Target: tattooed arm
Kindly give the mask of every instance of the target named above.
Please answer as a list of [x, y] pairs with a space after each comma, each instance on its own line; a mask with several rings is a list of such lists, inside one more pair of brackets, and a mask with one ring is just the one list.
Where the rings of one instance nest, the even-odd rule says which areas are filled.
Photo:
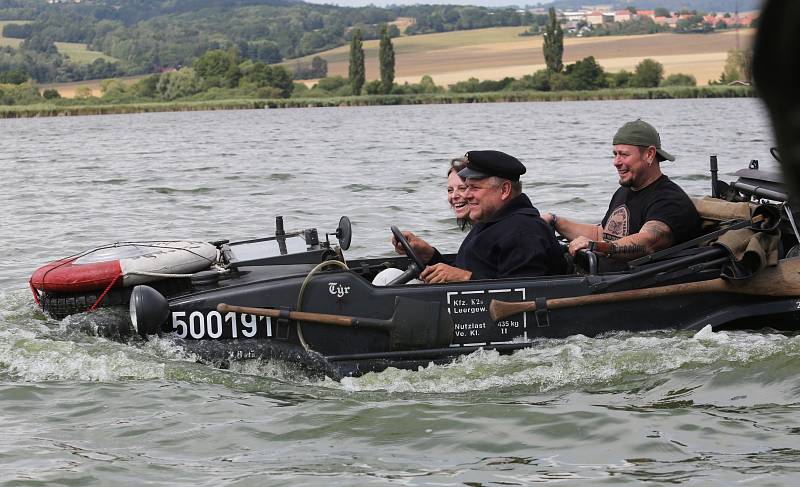
[[668, 225], [658, 220], [650, 220], [644, 224], [638, 233], [624, 237], [614, 242], [615, 250], [611, 256], [616, 259], [625, 260], [631, 260], [669, 247], [674, 243], [674, 239], [672, 231]]
[[[662, 222], [657, 220], [650, 220], [644, 224], [638, 233], [624, 237], [610, 243], [612, 249], [608, 252], [611, 257], [621, 260], [631, 260], [667, 248], [672, 245], [674, 239], [672, 231], [669, 226]], [[593, 242], [586, 238], [578, 238], [570, 243], [569, 251], [574, 255], [578, 250], [591, 247]]]

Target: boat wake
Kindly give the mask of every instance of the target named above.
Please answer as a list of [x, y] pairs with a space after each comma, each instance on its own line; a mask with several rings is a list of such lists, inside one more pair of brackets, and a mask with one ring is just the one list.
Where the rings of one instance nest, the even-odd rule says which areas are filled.
[[507, 355], [481, 350], [445, 366], [433, 365], [413, 371], [390, 368], [380, 373], [371, 373], [359, 378], [342, 379], [342, 387], [350, 391], [372, 391], [438, 393], [461, 393], [498, 389], [526, 393], [559, 392], [578, 390], [591, 393], [618, 392], [634, 392], [654, 388], [676, 372], [740, 370], [761, 366], [800, 355], [800, 336], [747, 332], [714, 332], [708, 327], [695, 334], [684, 332], [615, 333], [593, 338], [578, 335], [564, 339], [539, 341], [536, 346]]
[[593, 338], [578, 335], [565, 339], [539, 340], [535, 347], [504, 356], [494, 351], [480, 350], [446, 365], [430, 365], [414, 371], [391, 368], [379, 373], [370, 373], [358, 378], [344, 378], [339, 382], [311, 377], [296, 366], [278, 361], [247, 361], [231, 363], [227, 370], [197, 362], [198, 358], [167, 337], [144, 340], [132, 335], [122, 342], [98, 337], [98, 330], [116, 330], [125, 337], [126, 310], [105, 309], [71, 316], [59, 321], [50, 319], [32, 304], [23, 291], [0, 294], [0, 376], [14, 381], [31, 382], [72, 380], [110, 382], [137, 380], [155, 380], [215, 384], [251, 392], [273, 390], [276, 384], [287, 384], [321, 391], [438, 394], [459, 394], [483, 391], [516, 393], [561, 394], [577, 391], [597, 394], [639, 392], [657, 388], [678, 374], [714, 376], [725, 373], [742, 380], [744, 374], [765, 374], [771, 371], [788, 377], [797, 374], [796, 357], [800, 356], [800, 336], [770, 333], [738, 332], [714, 332], [707, 328], [696, 334], [685, 332], [615, 333]]
[[230, 363], [230, 369], [220, 369], [200, 362], [197, 356], [189, 352], [170, 337], [151, 337], [145, 340], [131, 333], [127, 310], [119, 308], [102, 308], [90, 313], [81, 313], [69, 316], [60, 321], [49, 318], [33, 304], [25, 291], [0, 293], [0, 379], [16, 382], [74, 381], [111, 382], [159, 380], [220, 385], [236, 390], [249, 392], [274, 391], [276, 384], [302, 385], [306, 386], [316, 384], [319, 380], [309, 378], [307, 373], [294, 365], [277, 361], [251, 361]]

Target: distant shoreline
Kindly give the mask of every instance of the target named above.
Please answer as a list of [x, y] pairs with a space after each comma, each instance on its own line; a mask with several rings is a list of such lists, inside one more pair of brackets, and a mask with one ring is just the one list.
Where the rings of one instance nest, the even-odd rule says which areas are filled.
[[67, 105], [48, 104], [0, 106], [0, 118], [21, 118], [166, 112], [284, 108], [339, 107], [397, 105], [480, 103], [621, 100], [756, 97], [755, 88], [748, 86], [702, 86], [698, 87], [679, 87], [606, 89], [587, 91], [568, 91], [546, 92], [536, 91], [451, 94], [380, 95], [324, 98], [253, 99], [207, 101], [165, 102], [122, 104]]

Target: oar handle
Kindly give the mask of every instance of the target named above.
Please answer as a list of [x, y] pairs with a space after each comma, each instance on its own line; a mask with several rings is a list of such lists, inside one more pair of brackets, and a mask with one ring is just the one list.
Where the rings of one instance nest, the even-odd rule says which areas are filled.
[[[548, 299], [546, 302], [549, 309], [556, 309], [587, 305], [629, 301], [690, 294], [705, 292], [742, 292], [730, 286], [723, 280], [718, 278], [712, 280], [640, 289], [574, 297]], [[507, 302], [492, 300], [489, 307], [490, 315], [495, 322], [521, 312], [536, 311], [535, 301]]]
[[217, 311], [224, 313], [230, 312], [263, 316], [274, 318], [283, 318], [298, 321], [303, 321], [327, 324], [347, 327], [356, 325], [354, 318], [343, 316], [308, 312], [281, 310], [265, 308], [249, 307], [230, 305], [220, 302], [217, 306]]
[[495, 321], [503, 319], [510, 316], [529, 311], [536, 311], [536, 305], [535, 301], [512, 302], [508, 302], [492, 299], [489, 306], [490, 317]]

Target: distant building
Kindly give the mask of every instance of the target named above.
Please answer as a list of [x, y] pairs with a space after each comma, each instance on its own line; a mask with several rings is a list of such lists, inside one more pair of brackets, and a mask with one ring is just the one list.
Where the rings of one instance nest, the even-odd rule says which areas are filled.
[[741, 14], [735, 15], [726, 21], [730, 25], [738, 24], [739, 26], [750, 27], [757, 17], [757, 13], [750, 12], [752, 13]]
[[543, 15], [547, 15], [549, 11], [549, 9], [541, 7], [535, 7], [533, 8], [528, 8], [527, 11], [533, 14]]
[[667, 25], [671, 28], [675, 28], [679, 19], [679, 17], [675, 15], [671, 16], [673, 17], [669, 17], [663, 18], [663, 23]]
[[592, 11], [587, 14], [585, 18], [587, 24], [592, 25], [602, 25], [605, 21], [603, 12], [599, 11]]
[[616, 11], [614, 14], [614, 20], [617, 22], [623, 22], [627, 21], [631, 19], [631, 15], [630, 11], [626, 10], [621, 10], [623, 11]]
[[587, 11], [565, 11], [561, 13], [562, 17], [568, 21], [572, 21], [576, 22], [585, 21], [587, 16]]

